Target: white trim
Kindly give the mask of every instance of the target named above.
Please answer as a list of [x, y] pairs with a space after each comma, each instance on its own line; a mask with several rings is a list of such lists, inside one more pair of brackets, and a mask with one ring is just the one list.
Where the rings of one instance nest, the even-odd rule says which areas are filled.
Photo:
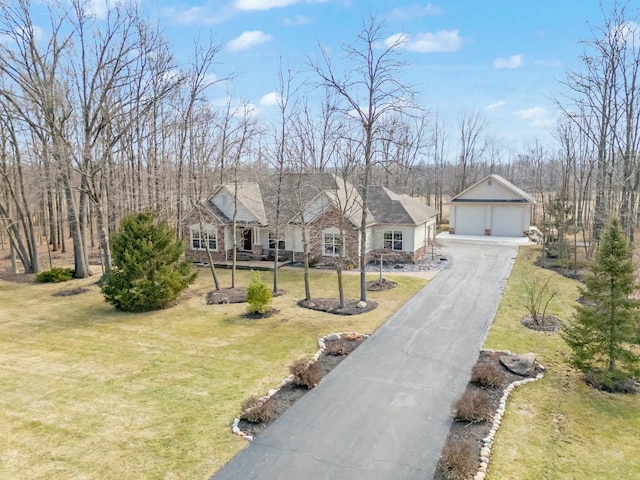
[[[332, 227], [322, 230], [322, 256], [335, 257], [339, 257], [341, 249], [344, 249], [344, 244], [341, 238], [341, 234], [339, 228]], [[327, 236], [331, 236], [332, 240], [330, 243], [326, 243]], [[331, 249], [333, 253], [327, 253], [327, 248]]]
[[[203, 241], [209, 242], [209, 251], [218, 252], [218, 239], [217, 230], [213, 225], [204, 224], [202, 229], [200, 228], [200, 224], [190, 225], [190, 249], [196, 251], [206, 251], [207, 249]], [[197, 240], [200, 246], [198, 247], [194, 247], [194, 240]], [[210, 244], [212, 240], [215, 243], [215, 248], [211, 248]], [[197, 233], [199, 238], [195, 239], [193, 233]]]

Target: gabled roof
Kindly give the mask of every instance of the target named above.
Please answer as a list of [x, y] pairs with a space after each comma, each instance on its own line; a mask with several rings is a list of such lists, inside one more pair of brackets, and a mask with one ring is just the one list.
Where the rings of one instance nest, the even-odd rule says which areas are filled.
[[376, 222], [380, 224], [417, 225], [422, 224], [439, 213], [433, 207], [429, 206], [415, 198], [405, 194], [397, 194], [385, 187], [379, 186], [370, 186], [368, 190], [368, 202], [369, 208]]
[[[332, 173], [311, 173], [309, 174], [287, 174], [279, 180], [277, 176], [266, 178], [259, 184], [250, 182], [237, 184], [238, 202], [237, 220], [239, 224], [267, 226], [276, 224], [276, 214], [278, 197], [280, 201], [279, 220], [281, 224], [296, 224], [300, 222], [300, 210], [305, 213], [305, 222], [312, 223], [324, 212], [331, 208], [344, 215], [355, 227], [359, 228], [362, 220], [362, 198], [358, 188]], [[419, 225], [436, 216], [436, 210], [417, 199], [403, 194], [397, 194], [385, 187], [379, 186], [369, 186], [368, 191], [367, 225], [383, 224]], [[217, 186], [208, 199], [200, 204], [204, 208], [223, 224], [231, 224], [234, 209], [233, 202], [236, 185], [231, 183]]]
[[[362, 200], [360, 194], [352, 184], [331, 173], [308, 173], [306, 174], [287, 174], [283, 177], [280, 187], [280, 221], [284, 223], [300, 223], [299, 214], [301, 210], [305, 213], [305, 223], [311, 223], [328, 208], [334, 208], [338, 211], [344, 213], [351, 223], [359, 227], [362, 214]], [[274, 176], [269, 179], [267, 187], [262, 189], [268, 192], [264, 200], [270, 222], [275, 224], [275, 217], [278, 186], [278, 178]]]
[[[536, 202], [534, 198], [516, 186], [499, 175], [495, 174], [490, 174], [463, 191], [451, 198], [448, 203], [522, 203], [535, 204]], [[497, 189], [487, 189], [493, 185], [493, 181], [499, 188]]]
[[239, 218], [236, 220], [245, 224], [267, 225], [267, 219], [259, 185], [253, 182], [233, 184], [235, 183], [219, 185], [209, 197], [207, 203], [208, 207], [215, 216], [228, 223], [232, 223], [234, 205], [228, 201], [233, 201], [237, 187], [237, 199]]

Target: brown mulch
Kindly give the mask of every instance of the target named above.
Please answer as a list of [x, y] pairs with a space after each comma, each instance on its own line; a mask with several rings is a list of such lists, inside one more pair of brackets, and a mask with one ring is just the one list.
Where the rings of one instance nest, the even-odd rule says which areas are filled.
[[392, 281], [382, 278], [382, 280], [368, 281], [366, 284], [366, 291], [385, 291], [390, 290], [397, 287], [397, 282]]
[[298, 302], [298, 306], [314, 310], [339, 315], [356, 315], [365, 313], [374, 310], [378, 306], [376, 302], [371, 301], [367, 301], [365, 307], [361, 308], [357, 307], [359, 300], [353, 299], [346, 299], [344, 303], [344, 307], [340, 307], [339, 299], [335, 298], [313, 298], [310, 300], [302, 300]]
[[562, 325], [560, 320], [554, 316], [546, 315], [542, 321], [535, 323], [531, 315], [527, 315], [521, 320], [521, 324], [526, 327], [530, 329], [543, 332], [554, 333], [560, 330]]
[[[455, 421], [453, 422], [443, 449], [458, 442], [470, 441], [472, 445], [476, 447], [473, 452], [474, 460], [478, 458], [483, 444], [482, 440], [489, 434], [492, 426], [492, 420], [473, 423]], [[527, 377], [520, 376], [506, 369], [499, 361], [500, 357], [505, 354], [501, 352], [497, 352], [481, 351], [477, 363], [489, 362], [494, 363], [501, 368], [504, 375], [500, 383], [496, 388], [482, 387], [472, 383], [467, 384], [467, 390], [482, 389], [487, 392], [491, 400], [491, 405], [492, 417], [498, 409], [500, 400], [504, 392], [504, 388], [514, 381], [522, 380]], [[450, 480], [451, 476], [448, 473], [447, 467], [443, 464], [442, 459], [437, 466], [433, 480]], [[479, 467], [479, 459], [476, 466]], [[534, 376], [539, 372], [535, 371]]]
[[[274, 394], [270, 400], [274, 403], [275, 411], [273, 418], [264, 422], [252, 423], [242, 419], [239, 424], [239, 428], [246, 434], [256, 436], [262, 432], [300, 398], [310, 391], [307, 387], [301, 387], [291, 383], [287, 383]], [[332, 355], [327, 353], [323, 353], [316, 362], [320, 365], [323, 377], [325, 376], [361, 344], [367, 338], [360, 338], [353, 340], [336, 340], [332, 342], [340, 342], [340, 351], [344, 353], [343, 355]], [[324, 352], [335, 351], [337, 350], [331, 347], [331, 341], [325, 340], [327, 348]]]
[[239, 303], [246, 302], [247, 294], [247, 288], [227, 288], [208, 292], [206, 299], [208, 305], [220, 304]]

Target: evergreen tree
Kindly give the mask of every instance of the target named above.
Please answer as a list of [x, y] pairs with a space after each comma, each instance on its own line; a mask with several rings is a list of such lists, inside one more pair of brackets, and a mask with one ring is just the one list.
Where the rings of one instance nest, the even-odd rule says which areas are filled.
[[573, 322], [564, 329], [563, 338], [572, 350], [571, 363], [577, 368], [594, 378], [598, 384], [612, 390], [618, 390], [617, 386], [640, 373], [640, 338], [639, 331], [640, 323], [637, 316], [640, 303], [629, 296], [635, 291], [634, 271], [629, 244], [622, 231], [618, 218], [613, 218], [602, 236], [590, 273], [585, 279], [585, 288], [581, 289], [583, 303], [577, 306]]
[[251, 276], [251, 281], [247, 290], [248, 313], [263, 315], [268, 311], [270, 303], [272, 303], [273, 297], [272, 293], [267, 284], [263, 282], [259, 273], [255, 271], [252, 271]]
[[140, 312], [161, 309], [177, 298], [180, 293], [195, 280], [197, 274], [188, 262], [181, 260], [184, 248], [182, 243], [174, 240], [174, 232], [165, 221], [158, 221], [152, 212], [142, 212], [124, 218], [117, 233], [112, 237], [111, 244], [114, 268], [106, 274], [102, 288], [105, 299], [119, 310], [125, 311]]

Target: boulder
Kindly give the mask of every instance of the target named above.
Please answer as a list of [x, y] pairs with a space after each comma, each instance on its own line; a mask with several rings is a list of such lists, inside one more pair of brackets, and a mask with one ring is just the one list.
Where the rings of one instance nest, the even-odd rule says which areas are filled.
[[527, 353], [520, 355], [501, 356], [500, 361], [508, 370], [518, 375], [525, 376], [530, 376], [534, 373], [536, 356], [534, 353]]
[[361, 309], [365, 308], [367, 307], [367, 303], [363, 301], [358, 301], [357, 305], [356, 303], [356, 308]]

